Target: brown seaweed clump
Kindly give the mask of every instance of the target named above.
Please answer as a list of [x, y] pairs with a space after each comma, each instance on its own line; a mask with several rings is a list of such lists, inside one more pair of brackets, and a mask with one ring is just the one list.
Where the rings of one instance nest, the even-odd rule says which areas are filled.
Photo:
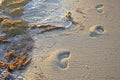
[[12, 17], [19, 17], [23, 14], [24, 8], [23, 10], [23, 6], [27, 4], [30, 0], [2, 0], [1, 4], [0, 2], [0, 7], [4, 12]]
[[6, 17], [0, 16], [0, 24], [4, 19], [8, 19]]
[[28, 26], [28, 22], [27, 22], [23, 20], [15, 20], [7, 19], [3, 18], [3, 21], [1, 17], [1, 20], [0, 27], [2, 31], [6, 33], [8, 37], [11, 36], [13, 36], [24, 33], [26, 30]]
[[17, 7], [19, 8], [14, 8], [9, 11], [8, 14], [12, 16], [13, 17], [17, 16], [21, 16], [23, 13], [24, 9], [21, 7]]
[[0, 3], [0, 8], [1, 6], [4, 10], [6, 7], [10, 8], [14, 8], [26, 5], [30, 0], [2, 0], [1, 5]]
[[[27, 67], [27, 64], [31, 62], [32, 58], [28, 56], [28, 53], [27, 52], [23, 52], [21, 55], [18, 51], [12, 50], [9, 52], [8, 52], [4, 55], [4, 59], [6, 59], [6, 61], [0, 61], [0, 71], [2, 68], [6, 70], [4, 73], [4, 71], [2, 72], [1, 70], [0, 79], [1, 80], [16, 80], [14, 79], [15, 77], [16, 76], [11, 76], [10, 78], [11, 72], [11, 71], [14, 72], [12, 71], [19, 70], [25, 68], [26, 65]], [[22, 79], [17, 79], [20, 80]]]

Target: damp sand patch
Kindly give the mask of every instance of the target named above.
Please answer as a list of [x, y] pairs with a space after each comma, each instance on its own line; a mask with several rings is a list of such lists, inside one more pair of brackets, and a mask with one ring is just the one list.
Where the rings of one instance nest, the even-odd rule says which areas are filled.
[[[26, 0], [22, 0], [13, 2], [9, 1], [7, 3], [3, 1], [1, 5], [1, 8], [3, 12], [3, 14], [5, 13], [7, 17], [2, 17], [1, 15], [0, 22], [0, 29], [1, 27], [0, 35], [2, 35], [0, 39], [1, 59], [0, 65], [1, 64], [2, 64], [0, 69], [1, 71], [1, 79], [19, 79], [20, 76], [18, 75], [21, 75], [21, 70], [24, 71], [26, 70], [27, 65], [24, 65], [31, 61], [31, 58], [34, 40], [30, 37], [34, 37], [30, 34], [28, 33], [32, 32], [27, 28], [32, 28], [34, 29], [39, 27], [40, 28], [39, 24], [44, 24], [50, 25], [46, 27], [45, 30], [40, 31], [40, 33], [42, 33], [55, 30], [63, 29], [67, 29], [71, 27], [73, 23], [71, 19], [71, 14], [66, 10], [57, 4], [57, 1], [53, 2], [49, 0], [48, 2], [43, 3], [40, 5], [36, 3], [38, 6], [27, 8], [32, 4], [29, 2], [31, 4], [25, 5], [21, 2]], [[67, 68], [66, 64], [69, 64], [65, 62], [66, 63], [61, 63], [59, 66], [62, 68]], [[35, 25], [30, 25], [32, 26], [28, 25], [33, 23], [35, 23]], [[39, 16], [38, 13], [40, 12], [40, 9], [42, 13], [41, 12]], [[8, 58], [6, 60], [6, 54]], [[19, 4], [19, 6], [15, 5], [18, 4]], [[20, 13], [21, 14], [16, 14], [16, 13]], [[33, 14], [36, 12], [37, 14]], [[45, 14], [42, 14], [43, 12]], [[23, 78], [22, 75], [21, 78]], [[21, 63], [19, 63], [20, 61]], [[48, 6], [50, 7], [47, 7]], [[32, 12], [29, 12], [30, 11]], [[31, 18], [32, 17], [34, 18]], [[43, 28], [43, 25], [42, 26]], [[22, 62], [21, 61], [22, 59]]]

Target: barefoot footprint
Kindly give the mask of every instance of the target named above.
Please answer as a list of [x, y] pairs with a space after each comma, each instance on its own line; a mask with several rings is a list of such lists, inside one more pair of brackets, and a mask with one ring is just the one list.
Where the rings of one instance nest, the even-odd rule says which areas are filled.
[[70, 50], [59, 49], [61, 50], [56, 50], [51, 53], [50, 56], [46, 59], [47, 61], [45, 62], [49, 62], [45, 64], [49, 64], [50, 62], [50, 65], [54, 65], [51, 67], [57, 68], [58, 70], [58, 68], [63, 70], [68, 69], [69, 65], [69, 61], [71, 54], [69, 51]]
[[58, 60], [57, 65], [62, 69], [66, 69], [68, 66], [69, 62], [70, 52], [68, 51], [62, 51], [64, 52], [60, 52], [58, 55]]
[[90, 32], [90, 36], [93, 37], [97, 37], [103, 34], [104, 34], [105, 31], [103, 27], [99, 25], [92, 25], [94, 26], [90, 27], [89, 32]]
[[98, 14], [103, 14], [104, 12], [103, 8], [104, 10], [104, 5], [102, 4], [97, 4], [95, 7], [97, 11]]

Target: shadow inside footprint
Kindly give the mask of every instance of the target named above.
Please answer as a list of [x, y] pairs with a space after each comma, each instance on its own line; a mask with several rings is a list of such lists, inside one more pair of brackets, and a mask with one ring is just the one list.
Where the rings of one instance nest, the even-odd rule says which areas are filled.
[[58, 55], [58, 59], [57, 66], [61, 68], [62, 69], [64, 69], [68, 67], [69, 62], [70, 52], [68, 51], [62, 51], [64, 52], [60, 52]]
[[97, 4], [95, 7], [97, 11], [97, 13], [102, 14], [104, 13], [104, 9], [103, 11], [104, 5], [102, 4]]
[[104, 28], [102, 26], [96, 25], [98, 26], [92, 26], [90, 29], [90, 36], [93, 37], [98, 37], [98, 36], [103, 34], [104, 32]]
[[60, 68], [63, 69], [67, 68], [68, 66], [68, 62], [69, 64], [68, 60], [63, 60], [65, 61], [59, 62], [57, 63]]
[[70, 56], [70, 52], [68, 51], [64, 51], [65, 52], [61, 52], [59, 55], [58, 53], [58, 58], [60, 61], [65, 58], [68, 58]]
[[94, 7], [96, 8], [99, 9], [97, 8], [102, 8], [103, 6], [103, 4], [98, 4]]

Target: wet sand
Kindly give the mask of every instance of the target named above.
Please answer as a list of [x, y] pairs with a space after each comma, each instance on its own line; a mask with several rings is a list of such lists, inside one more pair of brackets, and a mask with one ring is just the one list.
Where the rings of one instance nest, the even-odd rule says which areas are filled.
[[[119, 10], [120, 4], [119, 6], [120, 1], [118, 0], [111, 0], [107, 1], [99, 0], [70, 0], [68, 3], [68, 0], [62, 0], [59, 6], [59, 0], [48, 0], [48, 4], [44, 6], [46, 8], [43, 8], [36, 3], [36, 5], [35, 5], [31, 7], [31, 1], [27, 6], [23, 6], [24, 10], [23, 13], [25, 14], [18, 18], [23, 19], [29, 21], [30, 18], [30, 23], [34, 23], [38, 24], [44, 22], [45, 20], [43, 19], [49, 20], [45, 22], [47, 22], [51, 21], [50, 23], [52, 24], [65, 26], [64, 21], [63, 22], [61, 21], [67, 11], [71, 11], [73, 20], [76, 23], [71, 26], [72, 27], [62, 30], [57, 30], [48, 32], [41, 34], [37, 34], [38, 29], [34, 29], [29, 32], [29, 35], [31, 35], [34, 41], [34, 47], [32, 53], [32, 60], [29, 66], [27, 69], [20, 71], [24, 77], [28, 80], [120, 80], [120, 53], [119, 55], [120, 45], [119, 37], [120, 31], [120, 19]], [[34, 13], [33, 12], [34, 10], [40, 12], [40, 14]], [[41, 11], [43, 12], [38, 11], [39, 6]], [[41, 0], [40, 4], [45, 1]], [[54, 10], [49, 10], [54, 7]], [[27, 15], [27, 14], [31, 12], [31, 14]], [[45, 12], [46, 10], [46, 14], [44, 14]], [[33, 7], [36, 6], [37, 5], [37, 7]], [[30, 17], [35, 17], [33, 18]], [[38, 19], [35, 18], [37, 17]]]
[[33, 53], [33, 59], [29, 67], [24, 74], [27, 80], [120, 80], [120, 53], [119, 55], [120, 45], [119, 37], [120, 31], [120, 19], [119, 10], [120, 4], [119, 6], [120, 1], [118, 0], [114, 1], [114, 0], [105, 1], [101, 0], [91, 0], [93, 1], [87, 0], [70, 0], [68, 3], [68, 0], [62, 0], [61, 5], [62, 3], [62, 6], [70, 11], [71, 11], [74, 21], [75, 21], [80, 24], [74, 25], [69, 29], [62, 31], [59, 32], [55, 31], [37, 35], [37, 36], [32, 37], [35, 41]]

